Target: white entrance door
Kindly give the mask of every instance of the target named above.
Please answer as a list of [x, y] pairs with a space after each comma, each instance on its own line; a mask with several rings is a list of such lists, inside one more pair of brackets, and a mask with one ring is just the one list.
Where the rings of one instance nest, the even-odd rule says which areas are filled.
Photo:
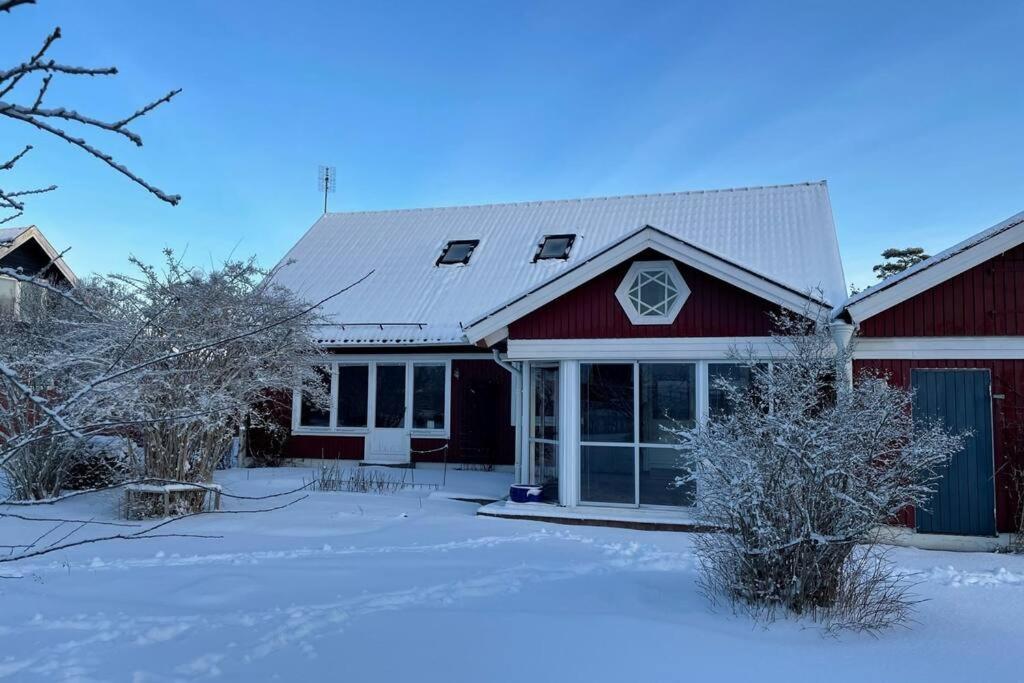
[[405, 363], [377, 363], [376, 367], [374, 387], [373, 416], [372, 426], [365, 440], [364, 460], [371, 463], [392, 464], [402, 464], [410, 462], [410, 438], [408, 408], [407, 376]]

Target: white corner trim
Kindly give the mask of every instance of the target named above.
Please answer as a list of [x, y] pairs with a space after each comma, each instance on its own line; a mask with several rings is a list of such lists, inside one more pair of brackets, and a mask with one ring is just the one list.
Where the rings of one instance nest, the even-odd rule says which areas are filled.
[[583, 284], [611, 268], [648, 249], [653, 249], [672, 259], [694, 267], [718, 279], [734, 285], [759, 297], [799, 313], [805, 312], [816, 304], [827, 313], [831, 307], [804, 296], [767, 278], [693, 246], [684, 241], [648, 226], [600, 253], [467, 325], [464, 330], [469, 343], [476, 343], [506, 327], [513, 322]]
[[869, 295], [847, 306], [846, 309], [855, 322], [859, 323], [887, 309], [915, 296], [1024, 242], [1024, 221], [976, 244], [966, 247], [960, 252], [947, 257], [935, 264], [912, 274], [873, 295]]
[[882, 338], [855, 338], [853, 355], [856, 360], [910, 359], [947, 360], [1024, 359], [1024, 336], [961, 337], [904, 337]]
[[711, 360], [726, 359], [732, 356], [734, 351], [744, 354], [748, 353], [765, 359], [786, 355], [787, 351], [783, 345], [769, 337], [704, 337], [698, 338], [583, 339], [509, 340], [507, 357], [511, 360], [562, 360], [569, 359], [592, 360]]
[[[690, 289], [673, 261], [664, 260], [662, 261], [637, 261], [632, 264], [615, 292], [616, 298], [633, 325], [663, 325], [670, 324], [674, 321], [690, 294]], [[634, 279], [638, 277], [641, 271], [661, 271], [665, 273], [676, 291], [676, 299], [663, 315], [644, 315], [636, 307], [630, 293]]]

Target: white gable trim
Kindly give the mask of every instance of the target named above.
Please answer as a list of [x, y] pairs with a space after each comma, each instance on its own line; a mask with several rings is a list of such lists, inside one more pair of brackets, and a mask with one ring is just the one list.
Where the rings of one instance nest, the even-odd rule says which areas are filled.
[[993, 336], [963, 337], [951, 336], [949, 337], [904, 337], [882, 338], [859, 338], [855, 341], [854, 358], [860, 360], [910, 359], [929, 360], [949, 360], [964, 359], [975, 360], [998, 359], [1024, 359], [1024, 336]]
[[829, 309], [827, 304], [783, 286], [764, 276], [734, 264], [708, 251], [701, 249], [650, 226], [644, 226], [622, 240], [565, 272], [469, 324], [464, 331], [470, 343], [476, 343], [506, 327], [513, 322], [583, 284], [611, 268], [648, 249], [652, 249], [671, 258], [692, 266], [716, 278], [737, 286], [761, 298], [801, 313], [811, 306]]
[[876, 285], [878, 289], [873, 293], [869, 291], [860, 297], [854, 297], [845, 309], [857, 324], [885, 310], [905, 301], [1024, 242], [1024, 218], [1019, 213], [1000, 231], [985, 239], [966, 246], [953, 254], [941, 253], [917, 265], [903, 277], [897, 276], [894, 282], [887, 286], [884, 282]]
[[48, 241], [37, 227], [31, 226], [22, 232], [8, 244], [0, 247], [0, 259], [16, 250], [33, 238], [41, 247], [49, 259], [53, 261], [55, 266], [68, 281], [73, 286], [77, 285], [77, 277], [64, 261], [60, 254]]
[[771, 337], [697, 337], [691, 338], [575, 339], [508, 340], [508, 360], [520, 360], [539, 361], [575, 359], [586, 360], [724, 360], [733, 358], [735, 352], [767, 359], [787, 355], [788, 351], [780, 341]]

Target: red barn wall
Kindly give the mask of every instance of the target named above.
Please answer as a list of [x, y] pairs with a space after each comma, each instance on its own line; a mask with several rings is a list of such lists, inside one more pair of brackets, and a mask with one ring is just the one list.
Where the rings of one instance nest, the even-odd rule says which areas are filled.
[[1024, 245], [1020, 245], [861, 322], [860, 335], [866, 337], [968, 336], [1024, 335]]
[[509, 338], [514, 339], [567, 339], [596, 338], [764, 336], [770, 334], [771, 322], [768, 314], [779, 310], [777, 306], [743, 290], [678, 261], [676, 265], [691, 291], [675, 321], [668, 325], [634, 325], [629, 319], [614, 294], [634, 260], [666, 260], [665, 255], [649, 251], [609, 270], [509, 325]]
[[[1018, 502], [1015, 490], [1013, 469], [1024, 466], [1024, 360], [856, 360], [854, 364], [855, 372], [874, 371], [886, 374], [893, 385], [910, 389], [911, 369], [936, 369], [949, 368], [972, 369], [988, 369], [991, 373], [992, 393], [1003, 398], [995, 398], [992, 403], [994, 460], [997, 528], [1001, 532], [1016, 531], [1014, 522]], [[907, 524], [913, 525], [912, 513]]]
[[[859, 336], [875, 338], [896, 337], [987, 336], [1024, 335], [1024, 245], [1020, 245], [859, 323]], [[855, 360], [856, 371], [873, 370], [887, 374], [893, 384], [909, 388], [911, 371], [915, 368], [981, 368], [990, 370], [994, 397], [992, 409], [997, 527], [1000, 532], [1012, 532], [1018, 503], [1013, 478], [1013, 469], [1024, 466], [1024, 360], [902, 360]]]

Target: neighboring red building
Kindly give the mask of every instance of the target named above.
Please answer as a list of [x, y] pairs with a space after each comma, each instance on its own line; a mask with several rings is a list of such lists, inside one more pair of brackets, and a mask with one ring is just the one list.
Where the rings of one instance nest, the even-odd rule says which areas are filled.
[[306, 298], [318, 300], [371, 272], [364, 282], [328, 303], [326, 313], [337, 322], [323, 331], [322, 344], [333, 353], [322, 374], [333, 398], [330, 411], [313, 411], [295, 391], [288, 455], [399, 464], [441, 461], [515, 466], [517, 481], [542, 489], [546, 499], [584, 515], [633, 508], [678, 515], [692, 503], [692, 491], [672, 487], [678, 455], [660, 427], [672, 420], [694, 423], [705, 418], [716, 399], [709, 377], [740, 372], [725, 359], [735, 345], [771, 351], [769, 314], [782, 308], [830, 313], [845, 301], [845, 286], [827, 188], [823, 182], [773, 187], [448, 208], [324, 215], [286, 256], [276, 279]]
[[918, 531], [983, 536], [1016, 531], [1017, 501], [1015, 475], [1024, 465], [1024, 213], [1018, 214], [848, 300], [843, 314], [858, 327], [859, 335], [855, 353], [855, 371], [873, 370], [888, 374], [893, 383], [915, 389], [915, 415], [944, 421], [954, 429], [972, 431], [966, 450], [954, 458], [929, 509], [917, 511], [909, 521]]

